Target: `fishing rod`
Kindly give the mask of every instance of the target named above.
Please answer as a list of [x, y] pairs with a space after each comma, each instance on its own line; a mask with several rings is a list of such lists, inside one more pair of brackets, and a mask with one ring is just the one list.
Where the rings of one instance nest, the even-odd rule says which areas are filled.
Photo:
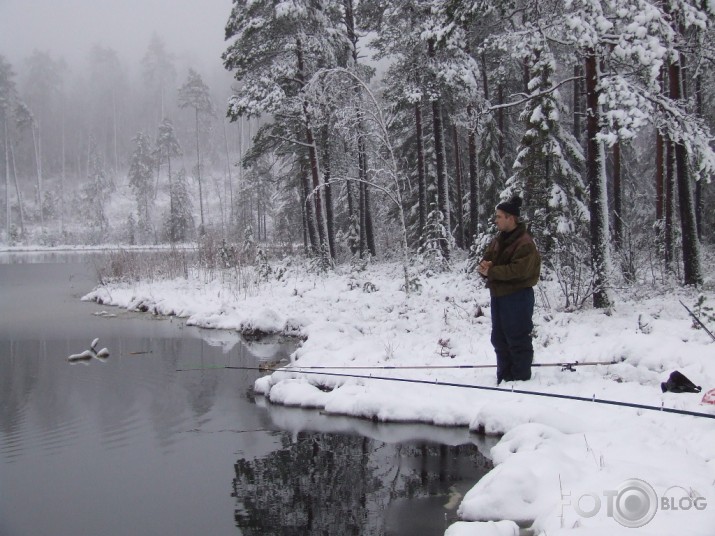
[[705, 325], [700, 319], [697, 315], [695, 315], [680, 299], [679, 301], [680, 303], [686, 310], [695, 320], [708, 334], [715, 342], [715, 336]]
[[[214, 369], [220, 368], [244, 370], [257, 370], [273, 372], [278, 371], [293, 371], [294, 369], [309, 370], [420, 370], [443, 369], [473, 369], [496, 368], [497, 364], [469, 365], [464, 364], [460, 365], [424, 365], [402, 366], [393, 366], [389, 365], [377, 366], [307, 366], [294, 365], [290, 367], [273, 368], [269, 367], [229, 366], [219, 366], [203, 367], [183, 369], [177, 369], [177, 372], [181, 372], [211, 368]], [[575, 371], [575, 367], [580, 366], [612, 365], [621, 362], [617, 360], [607, 361], [579, 362], [580, 361], [549, 363], [533, 363], [531, 367], [561, 367], [561, 371]]]
[[[276, 369], [268, 368], [233, 366], [210, 367], [216, 369], [224, 368], [229, 369], [270, 371], [275, 372], [293, 372], [307, 374], [349, 378], [378, 380], [430, 385], [454, 387], [508, 393], [513, 393], [527, 395], [595, 403], [653, 411], [657, 411], [682, 415], [715, 419], [715, 414], [706, 413], [665, 407], [664, 405], [656, 406], [606, 399], [596, 398], [595, 394], [591, 397], [585, 397], [520, 389], [495, 387], [483, 385], [448, 382], [442, 382], [435, 380], [425, 380], [406, 378], [383, 376], [352, 374], [306, 370], [297, 367], [293, 369], [287, 368]], [[190, 371], [203, 370], [201, 367], [192, 369], [177, 369], [177, 371]]]
[[311, 371], [296, 371], [306, 374], [348, 377], [351, 378], [370, 379], [401, 382], [455, 387], [511, 393], [587, 402], [633, 408], [645, 410], [715, 419], [715, 414], [705, 413], [666, 407], [662, 405], [661, 407], [608, 399], [596, 398], [594, 394], [591, 398], [578, 396], [519, 389], [511, 389], [481, 385], [413, 379], [366, 375], [346, 374]]
[[[497, 364], [467, 365], [463, 364], [461, 365], [425, 365], [403, 366], [392, 366], [388, 365], [380, 366], [310, 366], [292, 365], [296, 368], [307, 370], [321, 370], [325, 369], [332, 370], [419, 370], [442, 369], [471, 369], [496, 368]], [[530, 366], [535, 367], [561, 367], [561, 370], [575, 371], [575, 366], [584, 366], [607, 365], [618, 364], [617, 360], [611, 361], [581, 362], [578, 361], [551, 363], [535, 363]]]

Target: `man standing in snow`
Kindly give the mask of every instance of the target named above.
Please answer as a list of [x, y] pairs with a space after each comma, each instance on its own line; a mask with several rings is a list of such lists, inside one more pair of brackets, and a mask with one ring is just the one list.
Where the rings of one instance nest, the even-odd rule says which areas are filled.
[[492, 324], [491, 341], [495, 349], [497, 360], [497, 385], [503, 381], [526, 380], [531, 379], [531, 366], [533, 358], [533, 348], [531, 334], [533, 329], [534, 287], [539, 280], [541, 259], [532, 237], [527, 231], [526, 224], [520, 220], [521, 197], [516, 196], [497, 205], [495, 213], [495, 223], [499, 232], [489, 245], [478, 267], [479, 274], [486, 279], [491, 297], [491, 314]]

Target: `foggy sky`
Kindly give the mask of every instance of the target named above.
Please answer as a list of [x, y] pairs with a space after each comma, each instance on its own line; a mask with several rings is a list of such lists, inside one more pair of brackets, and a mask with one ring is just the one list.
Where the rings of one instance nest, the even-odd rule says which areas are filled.
[[144, 55], [154, 32], [163, 40], [169, 52], [204, 65], [221, 65], [220, 55], [225, 48], [224, 29], [232, 4], [232, 0], [0, 0], [0, 53], [17, 68], [34, 50], [49, 51], [54, 59], [64, 58], [72, 65], [80, 65], [87, 60], [92, 45], [97, 44], [115, 49], [122, 60], [136, 65]]

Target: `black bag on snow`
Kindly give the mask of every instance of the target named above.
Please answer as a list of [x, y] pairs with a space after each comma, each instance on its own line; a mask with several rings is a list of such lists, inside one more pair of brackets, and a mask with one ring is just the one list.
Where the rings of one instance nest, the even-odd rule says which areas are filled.
[[673, 371], [666, 382], [662, 382], [661, 385], [662, 392], [666, 392], [681, 393], [685, 392], [694, 393], [700, 393], [702, 389], [701, 387], [696, 385], [684, 375], [678, 371]]

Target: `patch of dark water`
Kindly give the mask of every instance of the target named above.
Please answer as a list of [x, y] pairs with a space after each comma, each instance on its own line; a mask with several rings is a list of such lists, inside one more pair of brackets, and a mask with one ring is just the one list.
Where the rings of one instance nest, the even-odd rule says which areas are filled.
[[235, 467], [234, 494], [237, 499], [236, 521], [243, 534], [379, 534], [389, 536], [440, 535], [457, 519], [456, 510], [463, 496], [492, 466], [486, 455], [496, 439], [471, 436], [462, 428], [442, 428], [417, 424], [386, 424], [351, 418], [328, 415], [315, 411], [270, 405], [260, 396], [256, 403], [269, 409], [271, 419], [277, 426], [290, 432], [270, 455], [255, 457], [249, 453], [238, 460]]

